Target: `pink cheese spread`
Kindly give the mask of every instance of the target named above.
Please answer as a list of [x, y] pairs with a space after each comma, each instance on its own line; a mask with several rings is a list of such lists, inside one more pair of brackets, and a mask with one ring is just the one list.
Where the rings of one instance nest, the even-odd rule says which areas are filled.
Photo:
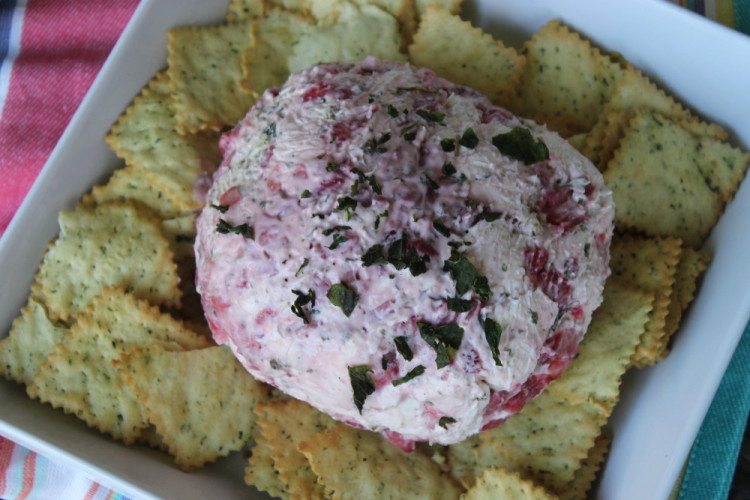
[[224, 159], [215, 176], [197, 225], [197, 284], [216, 342], [228, 345], [250, 374], [346, 423], [376, 431], [408, 451], [416, 441], [450, 444], [495, 426], [520, 409], [570, 364], [600, 299], [608, 268], [614, 210], [611, 195], [595, 167], [557, 135], [492, 104], [476, 91], [441, 79], [429, 70], [369, 58], [360, 63], [323, 63], [290, 77], [284, 86], [266, 91], [242, 121], [220, 141]]

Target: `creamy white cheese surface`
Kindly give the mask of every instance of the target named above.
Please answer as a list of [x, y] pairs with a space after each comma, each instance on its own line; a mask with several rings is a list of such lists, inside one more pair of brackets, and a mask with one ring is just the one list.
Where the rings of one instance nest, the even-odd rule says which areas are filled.
[[283, 87], [267, 91], [239, 124], [221, 139], [224, 160], [216, 173], [197, 226], [197, 284], [216, 342], [229, 345], [242, 364], [256, 377], [348, 424], [380, 432], [406, 450], [417, 440], [449, 444], [496, 425], [518, 410], [564, 370], [572, 359], [601, 295], [608, 272], [609, 247], [613, 226], [613, 203], [597, 169], [556, 134], [493, 105], [478, 92], [449, 82], [424, 69], [369, 58], [360, 63], [324, 63], [292, 76]]

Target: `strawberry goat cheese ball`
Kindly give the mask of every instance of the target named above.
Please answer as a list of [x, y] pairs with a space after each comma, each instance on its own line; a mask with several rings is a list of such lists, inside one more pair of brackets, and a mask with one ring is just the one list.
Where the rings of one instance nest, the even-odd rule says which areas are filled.
[[403, 449], [410, 450], [417, 441], [450, 444], [497, 425], [524, 406], [570, 364], [601, 297], [608, 269], [614, 210], [610, 191], [593, 165], [556, 134], [496, 106], [475, 90], [448, 82], [426, 69], [368, 58], [359, 63], [323, 63], [290, 77], [284, 86], [266, 91], [243, 120], [220, 140], [224, 160], [215, 175], [197, 225], [197, 286], [216, 342], [228, 345], [250, 374], [352, 426], [378, 431]]

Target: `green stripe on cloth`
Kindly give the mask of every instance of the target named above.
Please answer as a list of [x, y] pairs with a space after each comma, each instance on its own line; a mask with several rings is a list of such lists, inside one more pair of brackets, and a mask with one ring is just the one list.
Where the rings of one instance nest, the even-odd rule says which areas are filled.
[[706, 416], [692, 448], [680, 491], [679, 500], [726, 499], [729, 493], [750, 408], [750, 340], [750, 325], [747, 326], [737, 347]]
[[750, 35], [750, 0], [734, 0], [734, 13], [735, 27], [740, 31], [746, 34]]

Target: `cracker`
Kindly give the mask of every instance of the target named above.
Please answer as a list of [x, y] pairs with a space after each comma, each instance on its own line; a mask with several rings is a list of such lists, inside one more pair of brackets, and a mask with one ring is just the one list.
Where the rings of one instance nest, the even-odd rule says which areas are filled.
[[195, 240], [196, 231], [195, 226], [195, 215], [192, 213], [187, 214], [167, 219], [161, 221], [162, 231], [165, 237], [169, 242], [174, 255], [175, 260], [194, 259], [194, 252], [193, 247]]
[[681, 242], [674, 238], [648, 238], [631, 235], [620, 235], [612, 240], [610, 264], [613, 278], [625, 284], [637, 287], [654, 295], [653, 309], [649, 315], [648, 323], [633, 357], [634, 365], [641, 366], [655, 362], [655, 357], [666, 340], [665, 325], [672, 293], [672, 288], [681, 251]]
[[76, 322], [55, 349], [28, 388], [29, 395], [76, 415], [89, 425], [128, 443], [134, 442], [148, 425], [141, 408], [133, 396], [123, 385], [112, 362], [119, 358], [120, 354], [136, 346], [158, 342], [171, 349], [198, 348], [207, 345], [207, 341], [149, 304], [117, 289], [107, 289], [99, 296], [94, 298], [90, 306], [76, 318]]
[[609, 280], [605, 286], [603, 302], [593, 314], [591, 322], [574, 360], [566, 371], [556, 380], [549, 385], [546, 390], [557, 397], [572, 404], [588, 403], [602, 408], [605, 414], [609, 416], [618, 399], [621, 378], [628, 367], [643, 334], [651, 311], [654, 298], [651, 293], [623, 285], [615, 280]]
[[177, 132], [174, 111], [171, 104], [168, 74], [160, 71], [148, 84], [118, 119], [106, 136], [106, 141], [117, 155], [139, 171], [160, 190], [168, 195], [177, 210], [189, 210], [201, 206], [193, 195], [193, 186], [203, 171], [212, 171], [219, 162], [218, 134], [210, 132], [183, 136]]
[[131, 350], [123, 355], [116, 364], [120, 375], [142, 406], [149, 422], [153, 424], [176, 463], [185, 470], [204, 465], [241, 448], [254, 439], [257, 432], [256, 418], [253, 408], [255, 403], [268, 397], [269, 388], [254, 379], [235, 358], [227, 346], [217, 346], [189, 351], [170, 351], [158, 345], [151, 345]]
[[[324, 25], [336, 23], [340, 16], [352, 5], [359, 7], [372, 6], [381, 9], [395, 18], [400, 27], [399, 31], [403, 38], [404, 42], [411, 39], [416, 29], [416, 8], [413, 0], [307, 0], [306, 9], [294, 9], [295, 12], [305, 13], [309, 12], [316, 20], [319, 25]], [[403, 42], [401, 47], [405, 49], [408, 44]]]
[[423, 16], [413, 42], [409, 49], [409, 57], [413, 64], [430, 68], [440, 76], [459, 84], [470, 86], [485, 94], [496, 104], [509, 105], [514, 97], [516, 88], [525, 66], [525, 58], [490, 35], [447, 11], [434, 6], [429, 6]]
[[570, 404], [546, 392], [528, 403], [521, 412], [511, 417], [500, 426], [479, 435], [480, 446], [475, 451], [478, 464], [485, 467], [494, 466], [504, 467], [540, 484], [553, 493], [563, 491], [568, 483], [574, 479], [575, 473], [593, 445], [605, 421], [600, 409], [588, 404]]
[[279, 472], [275, 467], [270, 453], [269, 440], [261, 433], [256, 439], [245, 472], [244, 480], [247, 485], [253, 486], [260, 491], [266, 492], [272, 496], [286, 500], [288, 498], [286, 485], [279, 477]]
[[373, 5], [358, 6], [348, 3], [342, 3], [336, 21], [327, 25], [320, 25], [313, 29], [307, 30], [300, 35], [298, 41], [291, 49], [287, 65], [290, 73], [296, 73], [320, 62], [345, 61], [360, 61], [370, 54], [382, 59], [406, 61], [406, 56], [400, 52], [402, 41], [399, 26], [395, 18], [384, 10]]
[[255, 405], [263, 435], [267, 438], [270, 455], [282, 481], [287, 485], [287, 492], [290, 499], [317, 498], [324, 498], [323, 485], [316, 483], [317, 476], [310, 469], [310, 464], [303, 454], [297, 449], [297, 445], [318, 433], [332, 428], [338, 425], [333, 419], [307, 404], [298, 400], [288, 399], [284, 400], [273, 400]]
[[200, 27], [191, 26], [175, 28], [169, 31], [168, 54], [168, 68], [169, 82], [176, 115], [177, 130], [183, 133], [192, 133], [205, 129], [219, 130], [226, 126], [232, 126], [244, 116], [254, 101], [254, 96], [244, 91], [239, 84], [242, 74], [242, 60], [244, 52], [253, 45], [254, 41], [251, 25], [247, 23], [237, 23], [218, 26]]
[[581, 466], [576, 472], [573, 481], [566, 486], [558, 495], [560, 500], [586, 500], [588, 491], [590, 490], [603, 463], [610, 446], [612, 437], [609, 432], [606, 431], [598, 436], [593, 447], [589, 450], [587, 458], [583, 462]]
[[430, 5], [435, 5], [453, 14], [460, 14], [463, 0], [415, 0], [417, 15], [422, 16], [426, 12]]
[[557, 500], [556, 496], [550, 494], [543, 488], [530, 481], [523, 479], [519, 474], [500, 467], [487, 468], [482, 475], [478, 478], [476, 484], [461, 496], [461, 500], [494, 500], [498, 499], [507, 500]]
[[159, 183], [155, 181], [146, 170], [133, 166], [128, 166], [113, 172], [106, 184], [95, 186], [92, 191], [83, 197], [82, 202], [86, 204], [102, 204], [112, 202], [135, 202], [144, 206], [153, 211], [160, 218], [167, 219], [177, 217], [185, 213], [188, 209], [179, 199], [178, 195], [172, 194], [169, 188], [160, 188]]
[[461, 490], [450, 478], [443, 474], [437, 464], [425, 456], [418, 453], [404, 453], [377, 434], [340, 425], [300, 443], [299, 448], [309, 461], [320, 482], [325, 486], [326, 494], [335, 500], [371, 498], [386, 499], [418, 498], [431, 499], [457, 498]]
[[48, 355], [55, 350], [55, 345], [61, 342], [64, 335], [67, 331], [66, 327], [51, 320], [42, 304], [30, 297], [26, 305], [21, 309], [20, 314], [13, 322], [8, 336], [0, 341], [0, 375], [11, 380], [27, 385], [31, 384], [33, 379], [47, 360]]
[[614, 84], [622, 74], [622, 68], [575, 32], [557, 21], [550, 21], [525, 44], [527, 64], [519, 86], [519, 98], [512, 102], [512, 110], [522, 116], [534, 117], [565, 137], [590, 130], [596, 122], [604, 105], [609, 98]]
[[[706, 251], [684, 248], [680, 256], [680, 260], [676, 270], [672, 296], [665, 322], [665, 334], [668, 340], [676, 332], [679, 327], [683, 312], [687, 309], [694, 298], [698, 280], [707, 267], [711, 257]], [[668, 353], [668, 342], [664, 342], [658, 356], [662, 360]]]
[[181, 296], [176, 270], [169, 244], [162, 234], [159, 222], [154, 217], [131, 205], [114, 203], [88, 208], [80, 206], [73, 210], [61, 212], [59, 216], [60, 232], [58, 239], [52, 244], [45, 255], [32, 288], [34, 295], [41, 298], [47, 307], [51, 317], [65, 321], [69, 320], [75, 312], [83, 308], [105, 287], [112, 286], [121, 287], [155, 304], [169, 306], [179, 306]]
[[227, 23], [240, 23], [255, 20], [262, 16], [265, 10], [266, 4], [265, 0], [230, 0], [228, 5], [225, 19]]
[[[657, 236], [671, 236], [683, 239], [689, 247], [699, 247], [711, 231], [723, 208], [726, 195], [734, 189], [746, 167], [741, 164], [742, 155], [733, 155], [727, 164], [715, 158], [715, 163], [703, 158], [703, 149], [714, 150], [701, 144], [716, 144], [714, 140], [697, 138], [673, 122], [652, 113], [639, 113], [631, 120], [604, 174], [607, 185], [611, 188], [616, 208], [616, 224], [623, 228], [630, 228]], [[707, 172], [715, 164], [716, 172]], [[716, 185], [717, 193], [711, 185]]]

